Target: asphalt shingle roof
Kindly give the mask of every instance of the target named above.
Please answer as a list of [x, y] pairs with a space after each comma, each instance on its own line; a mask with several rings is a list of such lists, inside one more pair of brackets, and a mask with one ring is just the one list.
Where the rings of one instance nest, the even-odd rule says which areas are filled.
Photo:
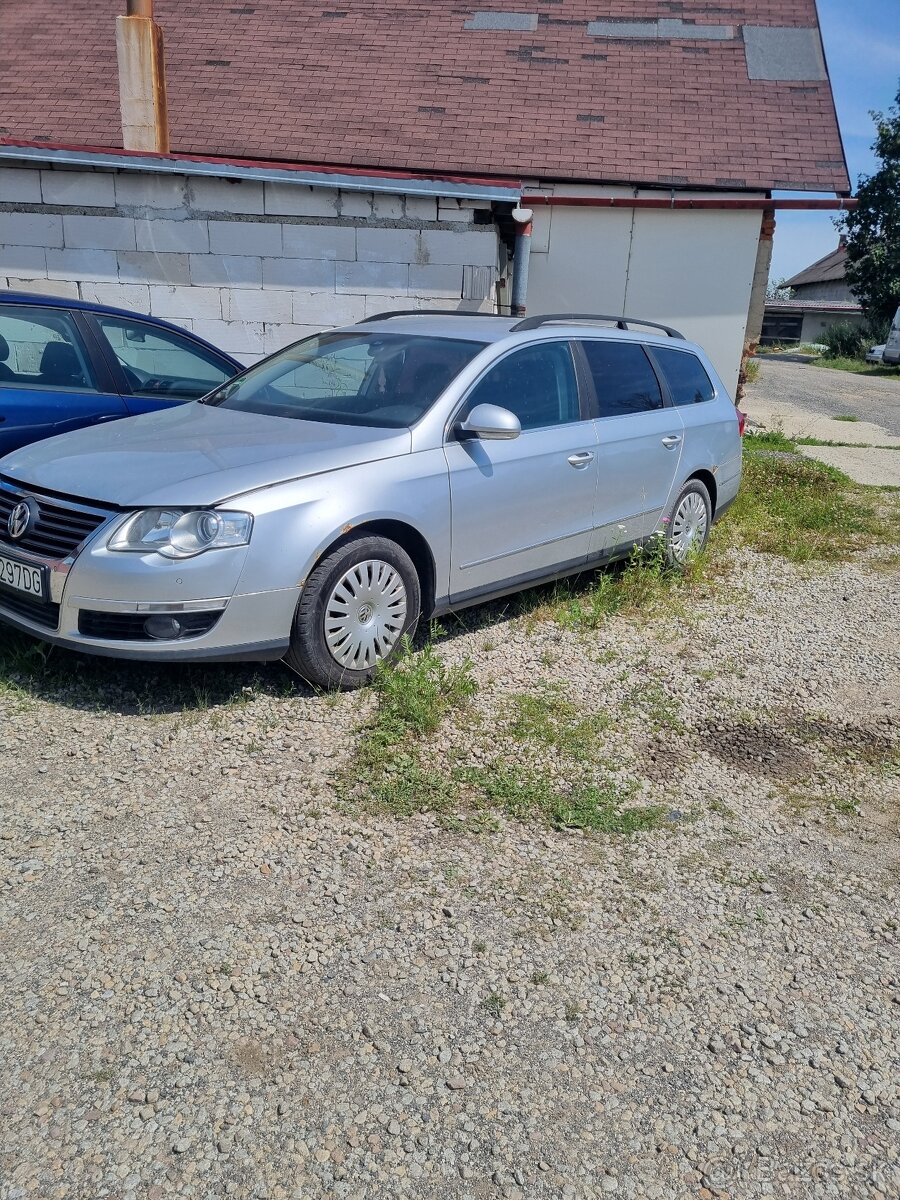
[[[817, 45], [815, 0], [722, 0], [717, 4], [648, 0], [509, 0], [372, 3], [366, 0], [220, 0], [156, 0], [156, 17], [164, 29], [172, 149], [190, 153], [362, 167], [539, 178], [756, 189], [787, 188], [848, 192], [849, 183], [829, 84]], [[114, 21], [125, 0], [17, 0], [0, 4], [0, 137], [120, 148]], [[778, 58], [766, 26], [814, 31], [796, 36], [803, 54]], [[766, 53], [772, 58], [771, 78], [749, 78], [744, 28], [765, 31], [754, 36], [753, 74], [768, 72]], [[476, 13], [526, 14], [531, 19], [491, 20]], [[794, 63], [813, 78], [784, 79]]]
[[845, 247], [841, 245], [790, 279], [785, 281], [785, 286], [795, 287], [826, 282], [843, 281], [846, 276], [846, 270], [847, 252]]

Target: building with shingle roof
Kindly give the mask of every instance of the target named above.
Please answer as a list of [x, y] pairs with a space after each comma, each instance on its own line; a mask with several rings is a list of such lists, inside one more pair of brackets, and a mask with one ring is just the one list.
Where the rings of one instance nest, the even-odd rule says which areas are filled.
[[[106, 296], [199, 324], [226, 348], [250, 357], [318, 323], [337, 323], [378, 303], [508, 308], [514, 280], [515, 208], [533, 210], [527, 310], [624, 311], [678, 325], [706, 346], [728, 381], [734, 381], [749, 322], [760, 322], [771, 240], [773, 190], [849, 193], [850, 186], [813, 0], [723, 0], [716, 4], [668, 0], [614, 0], [600, 8], [584, 0], [484, 0], [486, 7], [457, 2], [312, 4], [302, 0], [156, 0], [154, 16], [164, 36], [169, 152], [136, 155], [124, 135], [116, 41], [126, 0], [16, 0], [0, 16], [0, 278], [74, 286], [81, 296], [102, 285]], [[4, 214], [60, 219], [63, 226], [5, 222]], [[48, 230], [33, 256], [13, 236], [38, 238]], [[197, 305], [162, 291], [195, 288]], [[194, 231], [181, 249], [174, 223]]]
[[852, 292], [846, 278], [847, 252], [842, 238], [838, 247], [786, 281], [783, 286], [791, 291], [790, 298], [766, 301], [761, 343], [769, 344], [817, 343], [828, 328], [837, 323], [864, 324], [862, 307]]

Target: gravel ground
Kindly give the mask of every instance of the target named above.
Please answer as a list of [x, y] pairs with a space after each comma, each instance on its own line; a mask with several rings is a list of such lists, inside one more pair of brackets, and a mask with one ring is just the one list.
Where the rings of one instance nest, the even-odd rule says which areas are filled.
[[471, 707], [434, 738], [430, 759], [439, 769], [451, 745], [513, 756], [501, 715], [511, 694], [558, 683], [586, 710], [611, 716], [601, 753], [668, 815], [662, 827], [622, 839], [502, 819], [379, 816], [334, 791], [373, 700], [371, 693], [322, 699], [286, 685], [281, 669], [207, 671], [209, 691], [184, 710], [175, 674], [88, 663], [65, 689], [51, 682], [0, 694], [0, 990], [0, 1195], [5, 1200], [374, 1197], [578, 1197], [885, 1200], [900, 1195], [900, 832], [897, 771], [900, 646], [896, 555], [806, 570], [747, 553], [685, 613], [638, 624], [616, 617], [589, 636], [494, 611], [438, 645], [448, 662], [471, 657], [481, 688]]
[[757, 381], [748, 387], [745, 406], [750, 416], [754, 417], [754, 405], [763, 410], [782, 408], [793, 417], [791, 410], [799, 410], [811, 418], [823, 415], [831, 419], [829, 428], [823, 429], [820, 423], [814, 430], [804, 428], [797, 431], [814, 436], [840, 441], [867, 441], [871, 439], [854, 436], [853, 423], [834, 422], [833, 417], [848, 414], [879, 426], [894, 437], [900, 436], [900, 372], [896, 378], [862, 375], [796, 362], [782, 361], [765, 356], [759, 358], [760, 372]]

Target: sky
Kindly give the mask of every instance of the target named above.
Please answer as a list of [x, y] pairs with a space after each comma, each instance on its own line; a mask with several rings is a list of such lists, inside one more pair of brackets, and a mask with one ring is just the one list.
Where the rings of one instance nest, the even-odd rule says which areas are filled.
[[[891, 107], [900, 84], [900, 0], [818, 0], [820, 26], [852, 185], [855, 192], [859, 176], [876, 171], [878, 163], [870, 148], [876, 134], [869, 110], [885, 111]], [[778, 212], [770, 280], [789, 278], [836, 247], [838, 238], [831, 214]], [[775, 193], [775, 195], [807, 196], [811, 193]]]

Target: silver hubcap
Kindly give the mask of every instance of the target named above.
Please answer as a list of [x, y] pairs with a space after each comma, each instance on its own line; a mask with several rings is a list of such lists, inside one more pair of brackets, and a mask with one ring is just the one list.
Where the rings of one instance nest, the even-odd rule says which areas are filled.
[[672, 518], [670, 539], [674, 557], [680, 562], [684, 562], [692, 548], [702, 546], [706, 533], [708, 522], [707, 508], [698, 492], [690, 492], [682, 499]]
[[382, 560], [367, 560], [350, 568], [336, 584], [327, 605], [325, 615], [325, 639], [332, 657], [343, 667], [356, 670], [369, 669], [378, 661], [387, 657], [401, 634], [407, 615], [407, 593], [402, 577], [394, 567]]

